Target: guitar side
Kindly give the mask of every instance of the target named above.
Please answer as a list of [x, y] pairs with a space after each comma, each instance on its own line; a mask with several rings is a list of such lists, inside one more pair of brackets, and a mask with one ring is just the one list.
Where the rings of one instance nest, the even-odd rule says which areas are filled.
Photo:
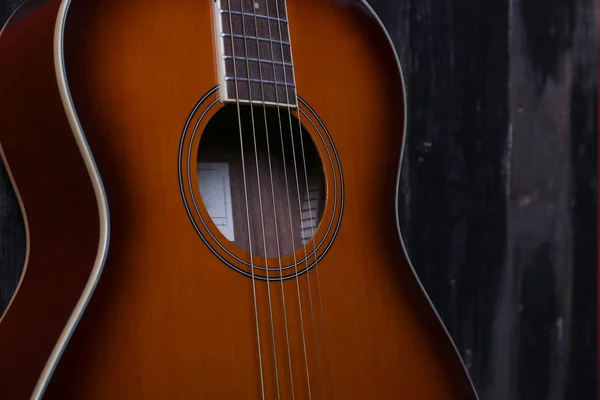
[[61, 1], [28, 0], [11, 16], [0, 36], [0, 142], [3, 160], [7, 168], [25, 218], [27, 237], [27, 257], [20, 283], [7, 309], [0, 320], [0, 398], [16, 400], [39, 397], [84, 310], [100, 274], [108, 243], [108, 216], [100, 180], [83, 137], [73, 133], [76, 123], [75, 117], [65, 112], [55, 72], [54, 31]]

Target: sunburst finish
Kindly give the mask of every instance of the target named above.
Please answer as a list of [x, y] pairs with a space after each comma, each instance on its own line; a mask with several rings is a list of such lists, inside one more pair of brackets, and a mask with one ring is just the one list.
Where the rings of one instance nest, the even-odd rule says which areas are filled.
[[[403, 139], [404, 111], [402, 80], [392, 47], [377, 21], [361, 1], [288, 1], [288, 16], [300, 110], [319, 121], [318, 130], [305, 123], [310, 136], [326, 131], [330, 138], [315, 142], [324, 165], [326, 196], [322, 221], [308, 245], [282, 259], [289, 264], [316, 246], [322, 257], [308, 272], [280, 281], [255, 280], [226, 265], [203, 239], [186, 207], [186, 198], [201, 195], [195, 184], [181, 188], [181, 170], [194, 170], [198, 144], [186, 138], [186, 123], [199, 101], [208, 94], [215, 100], [213, 114], [224, 105], [217, 100], [219, 80], [213, 25], [213, 4], [209, 1], [115, 0], [70, 2], [64, 30], [64, 57], [66, 76], [75, 111], [102, 178], [110, 213], [110, 248], [102, 277], [50, 380], [45, 399], [235, 399], [239, 398], [352, 399], [462, 399], [474, 396], [461, 363], [414, 276], [401, 247], [395, 219], [396, 180]], [[29, 95], [40, 88], [53, 100], [51, 124], [58, 126], [57, 140], [45, 137], [44, 145], [65, 156], [60, 178], [81, 191], [81, 215], [57, 208], [76, 231], [97, 231], [98, 209], [93, 206], [90, 178], [82, 175], [83, 167], [69, 167], [81, 157], [65, 134], [69, 132], [50, 71], [37, 85], [24, 88]], [[50, 1], [34, 14], [43, 21], [37, 33], [24, 34], [26, 41], [43, 38], [39, 47], [44, 56], [23, 55], [25, 62], [37, 61], [39, 68], [54, 68], [54, 55], [47, 47], [60, 1]], [[27, 165], [16, 161], [24, 144], [5, 133], [1, 137], [18, 189], [39, 185], [28, 164], [40, 167], [43, 160], [29, 159]], [[95, 248], [88, 243], [86, 257], [65, 246], [56, 250], [70, 261], [61, 265], [63, 275], [83, 264], [90, 270]], [[43, 137], [37, 114], [24, 130], [29, 141]], [[250, 262], [249, 254], [216, 235], [216, 240], [244, 262]], [[15, 333], [24, 322], [21, 315], [0, 324], [0, 344], [8, 321]], [[26, 291], [23, 286], [15, 298], [48, 294], [47, 288]], [[54, 209], [36, 218], [36, 228], [50, 222]], [[35, 349], [38, 361], [50, 356], [51, 346]], [[44, 245], [31, 243], [31, 258], [44, 252]], [[40, 361], [27, 372], [29, 377], [40, 376]], [[192, 159], [182, 158], [181, 145], [190, 146]], [[265, 258], [254, 255], [251, 265], [265, 264]], [[15, 398], [23, 398], [26, 389], [14, 389]], [[70, 290], [82, 290], [82, 278]], [[272, 257], [266, 262], [276, 270], [276, 260]], [[63, 308], [74, 307], [74, 301], [64, 301]], [[44, 323], [38, 322], [38, 333], [43, 336]], [[18, 342], [14, 340], [2, 348], [7, 351]], [[335, 154], [330, 164], [326, 153]], [[330, 220], [335, 229], [326, 231]], [[14, 306], [7, 314], [21, 310]]]

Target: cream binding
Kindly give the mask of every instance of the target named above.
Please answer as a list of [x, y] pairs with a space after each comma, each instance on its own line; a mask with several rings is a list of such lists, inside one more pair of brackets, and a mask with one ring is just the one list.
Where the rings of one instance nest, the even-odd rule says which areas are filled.
[[30, 399], [38, 400], [42, 398], [53, 373], [66, 346], [85, 310], [100, 278], [107, 255], [109, 242], [109, 211], [105, 191], [95, 162], [76, 113], [68, 86], [64, 62], [63, 40], [67, 13], [71, 0], [62, 0], [57, 16], [54, 37], [54, 63], [57, 82], [61, 98], [69, 124], [91, 180], [97, 202], [99, 215], [99, 240], [97, 253], [91, 273], [79, 299], [52, 352], [40, 376]]

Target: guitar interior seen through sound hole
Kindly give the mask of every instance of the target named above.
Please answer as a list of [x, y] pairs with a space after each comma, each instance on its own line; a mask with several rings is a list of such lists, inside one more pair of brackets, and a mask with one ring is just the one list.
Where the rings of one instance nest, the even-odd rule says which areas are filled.
[[316, 147], [309, 133], [303, 127], [301, 139], [298, 119], [291, 115], [286, 108], [266, 107], [266, 128], [265, 127], [265, 109], [261, 106], [253, 106], [254, 125], [250, 105], [240, 105], [241, 123], [246, 186], [245, 191], [240, 140], [240, 128], [236, 104], [228, 104], [216, 113], [208, 123], [201, 137], [198, 152], [198, 182], [203, 204], [217, 228], [227, 239], [246, 252], [250, 250], [246, 205], [247, 200], [253, 256], [265, 256], [265, 242], [267, 257], [275, 257], [288, 255], [302, 248], [303, 244], [311, 238], [322, 218], [325, 198], [325, 181], [322, 164]]

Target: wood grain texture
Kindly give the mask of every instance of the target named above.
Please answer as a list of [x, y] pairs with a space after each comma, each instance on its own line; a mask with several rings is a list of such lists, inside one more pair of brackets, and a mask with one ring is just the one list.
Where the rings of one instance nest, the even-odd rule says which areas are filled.
[[401, 189], [401, 223], [411, 259], [455, 341], [482, 398], [597, 399], [597, 254], [597, 109], [597, 2], [588, 0], [516, 1], [427, 0], [411, 1], [376, 0], [372, 2], [396, 40], [407, 76], [409, 133]]
[[[498, 316], [510, 324], [521, 326], [519, 335], [506, 334], [504, 340], [497, 334], [493, 341], [502, 347], [519, 349], [514, 356], [505, 360], [505, 365], [497, 367], [497, 374], [505, 374], [512, 387], [508, 395], [532, 398], [580, 398], [583, 387], [588, 398], [597, 398], [597, 363], [596, 352], [598, 337], [594, 321], [597, 313], [593, 296], [598, 266], [595, 252], [597, 189], [597, 144], [598, 129], [596, 117], [598, 85], [596, 73], [598, 66], [597, 54], [591, 50], [597, 41], [595, 9], [598, 3], [590, 0], [571, 1], [553, 0], [553, 10], [544, 9], [545, 2], [522, 3], [510, 1], [514, 36], [509, 40], [509, 48], [513, 56], [510, 65], [510, 115], [513, 129], [524, 133], [514, 138], [509, 149], [513, 163], [510, 173], [511, 188], [507, 222], [512, 228], [508, 242], [507, 267], [502, 278], [503, 287], [510, 288], [499, 296]], [[555, 32], [557, 39], [549, 42], [544, 35], [547, 31]], [[515, 362], [519, 365], [514, 371], [508, 366]], [[530, 385], [532, 379], [539, 381], [539, 385]], [[521, 311], [508, 313], [509, 309]]]

